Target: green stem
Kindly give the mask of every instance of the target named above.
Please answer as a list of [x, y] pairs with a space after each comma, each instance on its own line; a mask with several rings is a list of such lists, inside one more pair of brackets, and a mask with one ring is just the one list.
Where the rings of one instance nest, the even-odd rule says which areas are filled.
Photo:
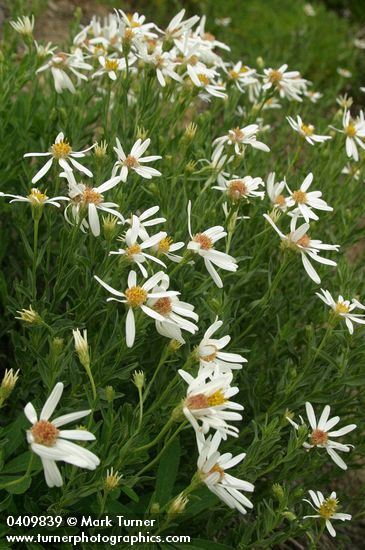
[[146, 466], [139, 471], [136, 475], [137, 479], [139, 477], [145, 472], [151, 468], [156, 464], [167, 449], [180, 432], [184, 429], [188, 421], [184, 421], [177, 429], [170, 438], [164, 445], [162, 449], [153, 460], [149, 462]]
[[158, 435], [149, 443], [134, 450], [134, 452], [138, 452], [143, 451], [157, 444], [170, 428], [171, 426], [175, 421], [176, 420], [171, 417], [170, 418]]
[[37, 293], [36, 284], [36, 276], [38, 249], [38, 239], [39, 219], [41, 219], [37, 216], [34, 216], [34, 228], [33, 251], [33, 255], [32, 278], [32, 298], [33, 302], [35, 302]]
[[170, 350], [170, 344], [167, 344], [162, 352], [160, 360], [158, 364], [150, 381], [147, 386], [145, 391], [143, 395], [143, 402], [145, 401], [157, 376], [159, 371], [164, 364], [169, 354]]
[[29, 461], [27, 469], [25, 473], [19, 478], [6, 483], [0, 486], [0, 489], [4, 489], [7, 487], [18, 484], [19, 483], [29, 476], [32, 466], [34, 455], [33, 451], [32, 453], [31, 451]]

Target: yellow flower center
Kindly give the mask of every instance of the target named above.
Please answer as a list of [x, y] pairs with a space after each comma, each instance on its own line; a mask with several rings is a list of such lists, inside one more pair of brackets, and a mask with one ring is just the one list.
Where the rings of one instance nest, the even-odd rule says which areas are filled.
[[300, 190], [298, 190], [293, 192], [292, 197], [296, 203], [297, 202], [299, 204], [305, 204], [307, 198], [306, 193]]
[[235, 128], [229, 131], [229, 136], [231, 140], [237, 142], [241, 141], [244, 137], [244, 132], [238, 127]]
[[51, 446], [55, 444], [56, 441], [59, 434], [59, 430], [50, 422], [45, 420], [40, 420], [33, 425], [31, 432], [33, 436], [36, 443], [47, 446]]
[[129, 22], [132, 27], [136, 28], [141, 26], [141, 24], [137, 21], [133, 19], [133, 14], [127, 14], [127, 17]]
[[141, 248], [139, 244], [134, 244], [132, 245], [126, 249], [126, 255], [130, 257], [141, 252]]
[[125, 295], [127, 300], [127, 303], [132, 307], [139, 307], [146, 302], [147, 298], [147, 291], [141, 287], [137, 286], [136, 286], [129, 288], [125, 291]]
[[173, 243], [173, 239], [170, 237], [164, 237], [158, 244], [158, 253], [168, 253], [170, 249], [171, 244]]
[[276, 70], [271, 70], [273, 71], [270, 71], [268, 78], [270, 82], [274, 84], [278, 84], [281, 80], [283, 75], [282, 74], [280, 71]]
[[281, 207], [285, 206], [286, 202], [286, 200], [284, 196], [282, 195], [278, 195], [275, 199], [274, 204], [279, 205], [277, 206]]
[[103, 200], [103, 195], [94, 190], [90, 187], [86, 187], [82, 195], [82, 200], [85, 204], [89, 204], [91, 203], [96, 204], [100, 204]]
[[248, 191], [247, 187], [244, 181], [245, 180], [233, 180], [228, 183], [228, 191], [227, 189], [228, 194], [233, 200], [237, 200], [247, 195]]
[[308, 125], [307, 125], [303, 123], [301, 126], [301, 129], [303, 133], [307, 136], [312, 136], [314, 132], [314, 126], [310, 124]]
[[350, 309], [349, 305], [348, 305], [344, 302], [337, 302], [335, 308], [336, 313], [340, 314], [344, 314], [349, 313]]
[[124, 161], [124, 165], [128, 167], [126, 168], [135, 168], [139, 164], [137, 159], [134, 157], [130, 155], [128, 155], [126, 159]]
[[320, 445], [324, 445], [327, 443], [328, 439], [328, 433], [322, 430], [318, 429], [314, 430], [310, 436], [310, 438], [311, 444], [315, 446]]
[[226, 401], [224, 394], [222, 390], [218, 390], [212, 394], [208, 397], [208, 405], [211, 406], [219, 406], [225, 403]]
[[105, 70], [109, 72], [110, 71], [117, 71], [119, 66], [118, 60], [114, 59], [106, 59], [105, 64]]
[[198, 76], [200, 82], [205, 86], [209, 85], [210, 81], [208, 77], [205, 74], [201, 73], [200, 73], [196, 76]]
[[32, 204], [39, 205], [40, 203], [44, 203], [48, 198], [46, 194], [41, 192], [38, 188], [33, 188], [32, 187], [31, 192], [28, 196], [28, 198], [31, 202]]
[[72, 152], [72, 148], [67, 141], [62, 140], [57, 143], [54, 143], [51, 147], [51, 151], [53, 155], [54, 158], [59, 159], [63, 159], [68, 158], [69, 154]]
[[356, 128], [354, 124], [352, 123], [350, 123], [345, 129], [345, 134], [349, 137], [354, 137], [356, 134]]
[[318, 511], [321, 517], [325, 519], [329, 519], [333, 516], [336, 511], [338, 507], [338, 500], [335, 498], [328, 497], [320, 506]]
[[152, 308], [160, 314], [164, 316], [168, 315], [172, 310], [171, 299], [168, 297], [162, 297], [156, 301]]
[[199, 243], [201, 249], [206, 250], [213, 248], [213, 244], [212, 240], [209, 236], [204, 233], [199, 233], [193, 236], [193, 241]]
[[219, 406], [225, 403], [226, 401], [222, 390], [218, 390], [209, 396], [202, 393], [191, 396], [186, 399], [185, 403], [188, 408], [193, 409], [206, 409], [204, 408]]
[[238, 80], [239, 76], [239, 73], [236, 71], [232, 69], [230, 71], [229, 69], [229, 74], [230, 78], [234, 80]]

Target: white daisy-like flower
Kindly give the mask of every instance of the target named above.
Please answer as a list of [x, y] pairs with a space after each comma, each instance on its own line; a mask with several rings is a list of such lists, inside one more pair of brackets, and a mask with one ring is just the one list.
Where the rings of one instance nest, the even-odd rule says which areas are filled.
[[58, 207], [62, 205], [57, 201], [69, 201], [70, 199], [64, 196], [60, 196], [49, 198], [47, 195], [36, 188], [32, 188], [29, 195], [25, 196], [9, 194], [0, 192], [0, 197], [9, 197], [13, 199], [9, 203], [18, 202], [26, 202], [35, 207], [42, 207], [47, 204], [49, 204]]
[[160, 208], [159, 206], [154, 206], [137, 215], [136, 213], [129, 218], [125, 220], [127, 224], [132, 225], [133, 217], [137, 217], [139, 221], [139, 231], [138, 236], [143, 240], [147, 240], [149, 237], [149, 235], [146, 228], [148, 228], [158, 224], [166, 222], [166, 218], [161, 217], [157, 218], [151, 218], [158, 212]]
[[316, 12], [312, 4], [308, 3], [306, 3], [305, 5], [304, 3], [303, 9], [304, 13], [308, 16], [312, 17], [316, 16]]
[[117, 146], [113, 148], [117, 155], [118, 159], [114, 165], [112, 172], [112, 176], [115, 176], [119, 169], [120, 171], [121, 179], [124, 183], [127, 179], [129, 170], [133, 170], [139, 175], [144, 178], [149, 179], [153, 177], [161, 176], [160, 172], [154, 168], [148, 166], [144, 166], [144, 163], [152, 162], [161, 159], [162, 157], [158, 155], [143, 157], [142, 156], [149, 146], [151, 140], [149, 138], [142, 142], [142, 140], [138, 139], [133, 146], [129, 154], [126, 155], [118, 138], [116, 138], [116, 142]]
[[332, 136], [324, 135], [319, 135], [314, 133], [315, 127], [311, 124], [305, 124], [298, 114], [296, 122], [292, 117], [288, 116], [286, 117], [291, 127], [303, 137], [309, 144], [313, 145], [316, 143], [321, 143], [326, 141], [332, 139]]
[[[341, 469], [346, 470], [347, 466], [340, 456], [338, 455], [337, 451], [348, 452], [351, 450], [352, 445], [340, 443], [331, 439], [332, 438], [340, 437], [352, 431], [357, 427], [356, 424], [351, 424], [337, 430], [332, 430], [333, 427], [337, 425], [341, 418], [337, 416], [330, 418], [329, 417], [331, 409], [329, 405], [325, 406], [318, 422], [315, 415], [313, 407], [310, 402], [306, 402], [306, 411], [308, 419], [312, 432], [308, 435], [309, 441], [304, 443], [303, 445], [307, 450], [316, 447], [321, 448], [325, 448], [331, 458]], [[288, 420], [297, 430], [300, 426], [288, 417], [287, 416]], [[301, 418], [302, 423], [304, 423], [303, 419]]]
[[284, 98], [285, 97], [291, 100], [302, 101], [301, 95], [306, 91], [307, 85], [307, 81], [301, 77], [299, 71], [287, 71], [288, 65], [284, 64], [277, 69], [264, 69], [264, 76], [262, 90], [268, 90], [273, 87], [276, 88], [279, 92], [280, 97]]
[[181, 11], [172, 18], [164, 32], [166, 40], [174, 40], [179, 38], [183, 35], [195, 25], [199, 20], [199, 16], [193, 16], [183, 21], [186, 9], [182, 9]]
[[256, 70], [242, 64], [241, 60], [232, 67], [224, 67], [227, 73], [229, 81], [230, 79], [240, 92], [244, 93], [244, 88], [253, 84], [257, 83]]
[[227, 234], [222, 226], [215, 226], [204, 231], [193, 235], [191, 227], [191, 201], [188, 202], [188, 228], [191, 239], [186, 248], [196, 254], [200, 255], [203, 259], [208, 272], [217, 286], [223, 289], [223, 283], [221, 278], [217, 272], [214, 266], [216, 266], [227, 271], [235, 272], [238, 268], [236, 261], [232, 256], [214, 249], [214, 246], [217, 241], [225, 237]]
[[94, 277], [104, 288], [114, 296], [106, 299], [123, 303], [128, 307], [128, 311], [126, 319], [126, 342], [128, 347], [132, 347], [135, 339], [135, 324], [134, 309], [140, 308], [146, 315], [158, 321], [165, 322], [165, 317], [153, 309], [146, 305], [147, 301], [152, 298], [161, 298], [177, 296], [180, 293], [176, 291], [160, 291], [156, 293], [150, 291], [164, 278], [164, 273], [160, 271], [145, 281], [141, 286], [137, 285], [137, 277], [135, 271], [131, 271], [128, 276], [128, 287], [124, 292], [118, 291], [103, 281], [96, 275]]
[[226, 193], [229, 198], [233, 201], [238, 201], [252, 197], [256, 198], [257, 197], [263, 199], [265, 195], [265, 191], [259, 191], [260, 187], [264, 186], [263, 178], [257, 177], [246, 176], [242, 178], [236, 177], [227, 181], [223, 176], [219, 181], [219, 186], [213, 186], [212, 188]]
[[48, 42], [46, 45], [40, 44], [35, 40], [34, 39], [34, 44], [36, 49], [37, 55], [40, 59], [44, 59], [50, 55], [53, 55], [56, 48], [55, 46], [52, 46], [52, 42]]
[[138, 242], [140, 227], [140, 222], [138, 217], [133, 215], [132, 218], [132, 226], [127, 230], [125, 238], [126, 248], [115, 251], [111, 251], [109, 255], [122, 255], [130, 262], [136, 263], [144, 277], [148, 277], [148, 273], [143, 264], [147, 261], [151, 260], [166, 268], [166, 265], [158, 258], [146, 252], [146, 249], [153, 248], [163, 239], [167, 236], [166, 232], [160, 232], [139, 243]]
[[155, 245], [154, 249], [157, 255], [161, 255], [165, 256], [170, 260], [174, 262], [178, 263], [182, 260], [182, 256], [175, 254], [175, 252], [179, 250], [185, 246], [185, 243], [181, 241], [174, 243], [172, 237], [166, 236]]
[[365, 149], [365, 144], [363, 140], [365, 137], [365, 121], [362, 112], [360, 112], [360, 116], [357, 120], [351, 119], [351, 114], [349, 110], [345, 110], [343, 116], [342, 125], [343, 123], [343, 130], [335, 128], [334, 129], [339, 132], [345, 134], [346, 138], [346, 153], [349, 158], [353, 158], [357, 162], [359, 161], [359, 157], [358, 146], [363, 149]]
[[338, 67], [337, 70], [337, 72], [341, 77], [346, 78], [348, 79], [352, 77], [352, 72], [347, 69], [342, 67]]
[[146, 16], [138, 13], [139, 12], [130, 13], [126, 13], [121, 9], [116, 10], [116, 13], [119, 18], [119, 22], [123, 25], [129, 27], [133, 29], [137, 29], [137, 31], [145, 35], [145, 32], [152, 28], [156, 28], [154, 23], [145, 23], [146, 19]]
[[117, 73], [121, 71], [126, 69], [126, 62], [124, 58], [107, 58], [103, 56], [99, 56], [98, 60], [101, 66], [102, 67], [93, 74], [93, 78], [106, 74], [112, 80], [117, 80]]
[[85, 429], [59, 430], [61, 426], [80, 419], [90, 414], [91, 410], [84, 410], [63, 415], [56, 418], [51, 421], [49, 420], [58, 404], [63, 392], [64, 384], [57, 383], [44, 405], [38, 418], [35, 408], [30, 401], [24, 408], [25, 415], [32, 425], [31, 429], [27, 430], [27, 440], [32, 451], [40, 457], [43, 465], [46, 483], [49, 487], [62, 486], [63, 482], [62, 477], [58, 468], [56, 462], [61, 461], [86, 469], [93, 470], [100, 464], [99, 458], [88, 450], [69, 440], [90, 441], [95, 440], [95, 436]]
[[147, 47], [144, 43], [138, 54], [141, 59], [146, 63], [154, 67], [156, 72], [156, 76], [159, 83], [162, 87], [166, 87], [166, 79], [169, 78], [181, 83], [183, 78], [175, 72], [179, 64], [172, 59], [170, 52], [163, 51], [162, 45], [158, 45], [153, 51], [152, 53], [148, 53]]
[[22, 16], [17, 18], [17, 20], [11, 21], [10, 20], [10, 24], [16, 32], [23, 36], [32, 36], [33, 32], [35, 19], [33, 14], [31, 17], [27, 16]]
[[228, 134], [215, 139], [213, 143], [215, 145], [220, 144], [226, 144], [234, 146], [235, 153], [238, 155], [243, 153], [245, 146], [249, 145], [255, 148], [266, 152], [270, 151], [269, 147], [263, 143], [257, 140], [256, 134], [259, 130], [258, 124], [251, 124], [242, 128], [237, 127], [233, 129], [229, 130]]
[[237, 509], [242, 515], [247, 513], [246, 508], [253, 509], [253, 504], [241, 491], [252, 493], [254, 490], [254, 485], [250, 482], [239, 479], [225, 472], [243, 461], [246, 455], [245, 453], [241, 453], [235, 457], [230, 453], [219, 454], [218, 448], [221, 442], [221, 435], [217, 432], [213, 437], [209, 436], [206, 440], [201, 437], [197, 439], [199, 452], [199, 456], [197, 464], [198, 474], [201, 480], [208, 488], [212, 492], [231, 509]]
[[291, 203], [290, 197], [285, 197], [283, 194], [283, 190], [285, 189], [286, 185], [285, 179], [279, 182], [275, 182], [275, 172], [271, 172], [268, 176], [266, 184], [267, 195], [269, 196], [272, 206], [285, 212]]
[[336, 492], [332, 492], [329, 497], [325, 498], [321, 491], [317, 491], [309, 490], [309, 492], [312, 502], [307, 499], [302, 499], [306, 502], [310, 504], [313, 509], [317, 512], [317, 514], [304, 516], [304, 519], [309, 518], [318, 518], [324, 520], [328, 531], [332, 537], [336, 537], [336, 532], [330, 520], [335, 520], [337, 519], [342, 521], [351, 520], [352, 516], [348, 514], [336, 512], [338, 508], [339, 502], [336, 495]]
[[364, 49], [365, 51], [365, 39], [357, 38], [355, 38], [353, 42], [355, 47], [356, 47], [360, 49]]
[[317, 101], [323, 97], [323, 95], [322, 93], [311, 90], [309, 90], [304, 92], [304, 96], [306, 96], [313, 104], [317, 103]]
[[230, 401], [230, 398], [239, 392], [239, 388], [231, 386], [233, 375], [231, 371], [223, 373], [212, 373], [209, 369], [195, 377], [181, 369], [178, 372], [188, 385], [186, 398], [183, 402], [183, 412], [188, 421], [191, 423], [196, 433], [208, 433], [210, 429], [217, 430], [221, 434], [222, 438], [226, 439], [228, 434], [238, 438], [239, 428], [226, 423], [226, 421], [238, 421], [242, 419], [242, 415], [235, 411], [240, 411], [244, 409], [242, 405], [238, 403]]
[[[60, 176], [66, 178], [68, 182], [70, 202], [65, 211], [65, 218], [68, 223], [79, 225], [82, 231], [90, 229], [95, 238], [100, 235], [100, 223], [98, 211], [113, 215], [124, 222], [122, 214], [114, 209], [120, 207], [116, 203], [104, 201], [103, 193], [116, 186], [121, 180], [120, 176], [109, 179], [97, 187], [86, 186], [83, 182], [77, 183], [73, 172], [69, 170], [61, 173]], [[73, 220], [70, 220], [68, 213], [69, 208], [71, 211]]]
[[[199, 317], [194, 311], [194, 306], [188, 303], [179, 300], [178, 296], [164, 297], [156, 298], [150, 298], [146, 305], [164, 317], [164, 321], [155, 320], [156, 328], [159, 334], [168, 338], [176, 340], [182, 344], [186, 343], [180, 331], [185, 330], [193, 335], [198, 329], [196, 324], [189, 320], [198, 321]], [[160, 293], [164, 293], [168, 289], [170, 282], [168, 275], [164, 274], [159, 284], [154, 287], [152, 291], [156, 296]]]
[[24, 154], [24, 157], [51, 157], [32, 179], [33, 184], [39, 181], [42, 177], [48, 173], [54, 161], [57, 161], [61, 168], [66, 171], [70, 171], [75, 168], [87, 176], [92, 177], [93, 175], [91, 171], [75, 159], [84, 157], [86, 153], [94, 148], [94, 145], [82, 151], [76, 152], [72, 150], [72, 146], [65, 139], [64, 135], [61, 131], [57, 136], [54, 143], [51, 147], [49, 152], [43, 153], [28, 153]]
[[224, 182], [225, 178], [229, 178], [229, 173], [224, 171], [225, 166], [230, 163], [234, 159], [233, 155], [229, 156], [223, 153], [224, 149], [224, 145], [219, 145], [214, 148], [211, 156], [211, 160], [205, 159], [201, 159], [201, 162], [208, 165], [211, 170], [216, 174], [217, 180], [219, 185]]
[[230, 25], [231, 21], [231, 17], [224, 17], [222, 18], [216, 18], [215, 20], [215, 24], [218, 26], [226, 27]]
[[72, 93], [76, 93], [76, 88], [70, 76], [70, 73], [77, 77], [77, 85], [82, 81], [87, 81], [88, 77], [79, 71], [84, 70], [90, 71], [94, 67], [84, 61], [82, 49], [78, 48], [72, 54], [60, 53], [54, 54], [51, 59], [36, 71], [37, 74], [50, 69], [53, 79], [56, 92], [61, 94], [64, 90], [68, 90]]
[[242, 364], [248, 361], [240, 354], [222, 351], [229, 343], [231, 338], [228, 334], [218, 339], [213, 338], [213, 334], [219, 330], [223, 325], [223, 321], [216, 319], [214, 323], [207, 329], [197, 349], [199, 356], [200, 366], [199, 375], [209, 371], [224, 374], [233, 370], [237, 370], [242, 368]]
[[281, 109], [282, 107], [282, 106], [280, 102], [277, 98], [273, 97], [272, 98], [268, 98], [265, 102], [262, 108], [264, 110]]
[[361, 171], [359, 164], [355, 163], [347, 163], [342, 170], [341, 173], [350, 176], [356, 180], [357, 181], [360, 179]]
[[338, 295], [337, 303], [333, 298], [329, 291], [321, 289], [322, 294], [316, 293], [317, 296], [327, 305], [332, 309], [336, 316], [345, 319], [346, 324], [350, 334], [353, 334], [354, 330], [353, 323], [365, 324], [365, 315], [352, 313], [354, 309], [358, 308], [365, 311], [365, 306], [355, 299], [353, 299], [351, 303], [349, 300], [345, 300], [342, 295]]
[[321, 191], [315, 191], [307, 192], [313, 180], [313, 174], [309, 173], [305, 178], [298, 190], [291, 191], [287, 184], [286, 186], [291, 196], [289, 203], [290, 206], [297, 205], [297, 209], [300, 214], [305, 220], [308, 223], [310, 219], [317, 220], [319, 219], [312, 209], [315, 209], [323, 211], [333, 211], [333, 208], [327, 204], [324, 200], [319, 197], [323, 196]]
[[[206, 68], [206, 67], [198, 69], [200, 68], [188, 64], [187, 67], [188, 74], [193, 84], [197, 87], [202, 89], [208, 96], [212, 96], [220, 98], [226, 98], [225, 87], [223, 84], [218, 84], [214, 79], [217, 74], [215, 70]], [[201, 93], [200, 96], [203, 99], [208, 99], [205, 95]]]
[[269, 222], [281, 238], [282, 246], [300, 253], [304, 269], [305, 269], [308, 275], [315, 283], [319, 284], [321, 280], [318, 274], [310, 262], [309, 258], [319, 263], [332, 266], [338, 265], [335, 261], [325, 258], [319, 255], [319, 252], [323, 250], [339, 250], [339, 245], [332, 245], [323, 243], [321, 240], [317, 240], [311, 239], [307, 232], [309, 229], [309, 224], [307, 223], [302, 224], [299, 228], [296, 229], [297, 217], [293, 217], [291, 221], [290, 232], [288, 235], [283, 234], [279, 228], [275, 224], [268, 214], [264, 214], [265, 219]]

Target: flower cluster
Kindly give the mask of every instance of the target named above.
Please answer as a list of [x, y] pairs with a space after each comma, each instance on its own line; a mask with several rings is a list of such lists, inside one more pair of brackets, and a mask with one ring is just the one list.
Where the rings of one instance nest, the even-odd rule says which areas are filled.
[[[308, 277], [318, 285], [322, 281], [313, 263], [335, 268], [339, 244], [328, 244], [314, 224], [333, 215], [323, 176], [306, 166], [299, 177], [300, 163], [295, 163], [304, 148], [306, 155], [317, 150], [329, 151], [336, 139], [345, 139], [346, 165], [341, 172], [355, 179], [361, 176], [360, 154], [365, 147], [365, 120], [363, 112], [351, 116], [351, 98], [339, 98], [341, 129], [326, 124], [332, 131], [317, 130], [303, 113], [285, 117], [297, 137], [298, 149], [286, 170], [275, 165], [282, 177], [262, 166], [275, 149], [275, 126], [266, 125], [265, 112], [281, 114], [289, 102], [293, 105], [314, 104], [323, 97], [299, 71], [289, 69], [286, 63], [273, 68], [258, 60], [256, 67], [223, 59], [231, 49], [206, 30], [206, 17], [187, 17], [183, 9], [162, 29], [138, 13], [128, 14], [119, 9], [102, 20], [96, 17], [78, 31], [68, 52], [33, 42], [34, 18], [24, 17], [12, 22], [12, 29], [23, 36], [29, 52], [32, 45], [38, 57], [35, 72], [42, 90], [51, 82], [52, 96], [89, 92], [91, 107], [102, 111], [103, 122], [93, 120], [69, 141], [61, 115], [38, 151], [25, 153], [24, 166], [33, 187], [24, 194], [0, 193], [12, 203], [26, 203], [30, 208], [34, 230], [33, 251], [26, 241], [33, 268], [29, 272], [34, 309], [19, 308], [17, 319], [42, 330], [50, 329], [42, 316], [37, 270], [43, 255], [51, 266], [52, 242], [38, 256], [38, 231], [45, 205], [55, 206], [44, 216], [50, 228], [57, 213], [71, 248], [83, 247], [83, 255], [72, 256], [74, 263], [87, 264], [82, 276], [93, 293], [94, 306], [105, 316], [98, 342], [108, 321], [118, 328], [119, 314], [123, 316], [123, 331], [117, 357], [134, 353], [151, 325], [157, 342], [166, 338], [162, 359], [150, 378], [137, 369], [131, 378], [139, 397], [137, 418], [128, 427], [130, 439], [120, 453], [120, 463], [124, 466], [124, 452], [146, 451], [160, 441], [176, 420], [196, 435], [197, 469], [190, 486], [204, 485], [230, 508], [244, 514], [254, 505], [244, 493], [253, 493], [255, 484], [227, 473], [241, 463], [247, 457], [241, 446], [244, 400], [239, 395], [240, 380], [245, 378], [243, 348], [227, 335], [233, 316], [239, 320], [254, 316], [254, 307], [268, 304], [274, 284], [248, 308], [240, 302], [230, 318], [223, 304], [231, 301], [230, 284], [237, 283], [238, 293], [251, 274], [260, 276], [260, 253], [254, 252], [253, 271], [246, 278], [245, 263], [251, 252], [250, 245], [239, 246], [253, 217], [260, 229], [248, 242], [264, 234], [263, 243], [280, 236], [279, 252], [271, 257], [281, 262], [278, 277], [298, 255]], [[99, 398], [111, 404], [117, 395], [113, 387], [95, 388], [92, 349], [87, 340], [88, 330], [74, 329], [73, 334], [76, 354], [90, 381], [92, 392], [87, 410], [65, 414], [50, 420], [65, 388], [51, 373], [46, 386], [54, 386], [39, 415], [30, 402], [23, 411], [31, 425], [25, 436], [32, 452], [40, 457], [48, 487], [60, 487], [64, 482], [56, 462], [60, 461], [89, 470], [105, 465], [100, 502], [103, 511], [108, 495], [123, 485], [126, 474], [118, 462], [115, 470], [100, 448], [101, 461], [92, 451], [72, 441], [95, 441], [95, 435], [82, 426], [69, 430], [59, 430], [64, 425], [95, 413]], [[135, 442], [149, 435], [143, 433], [146, 400], [167, 357], [184, 345], [189, 350], [187, 361], [163, 391], [161, 400], [172, 387], [185, 388], [157, 438], [138, 447]], [[355, 423], [334, 430], [341, 418], [330, 418], [331, 406], [326, 404], [318, 420], [311, 404], [305, 401], [310, 433], [302, 446], [312, 455], [323, 449], [340, 469], [348, 469], [340, 453], [349, 453], [353, 445], [335, 440], [356, 429]], [[340, 294], [336, 302], [328, 290], [315, 293], [330, 309], [328, 332], [343, 319], [351, 336], [356, 324], [365, 324], [365, 307], [355, 296], [350, 302]], [[321, 518], [332, 536], [336, 535], [330, 519], [351, 520], [351, 515], [339, 513], [336, 492], [327, 497], [311, 489], [309, 502], [317, 514], [304, 518]], [[1, 407], [17, 383], [19, 371], [7, 370], [2, 384]], [[174, 516], [188, 505], [188, 488], [162, 509]], [[204, 116], [217, 106], [222, 119], [209, 136]], [[109, 407], [99, 416], [110, 435], [116, 423]], [[204, 133], [204, 147], [191, 153], [198, 132]], [[69, 256], [62, 252], [61, 278], [66, 278]], [[52, 337], [50, 356], [63, 346], [63, 340]], [[240, 446], [238, 454], [220, 450], [234, 441]], [[133, 478], [133, 484], [139, 482], [145, 469], [155, 465], [154, 459]], [[294, 434], [302, 427], [287, 413]], [[229, 18], [217, 19], [217, 26], [229, 26]], [[135, 357], [127, 367], [144, 368]], [[304, 12], [311, 17], [317, 13], [307, 4]], [[169, 139], [179, 151], [169, 155]], [[77, 322], [81, 323], [77, 306], [71, 310]], [[170, 213], [168, 205], [176, 201], [175, 217]], [[158, 120], [164, 120], [164, 132], [159, 132]], [[126, 485], [126, 494], [134, 496], [131, 486]], [[251, 470], [246, 477], [257, 483]], [[257, 320], [249, 320], [247, 332]]]

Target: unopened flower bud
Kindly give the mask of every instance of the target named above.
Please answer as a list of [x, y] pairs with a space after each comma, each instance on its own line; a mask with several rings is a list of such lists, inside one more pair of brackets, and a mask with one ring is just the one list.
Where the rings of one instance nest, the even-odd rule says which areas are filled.
[[256, 62], [257, 66], [261, 69], [265, 67], [265, 63], [263, 58], [260, 55], [258, 58], [257, 56]]
[[296, 515], [292, 512], [288, 511], [284, 511], [283, 513], [282, 511], [282, 516], [290, 521], [295, 521], [297, 519]]
[[160, 507], [159, 503], [155, 502], [151, 505], [150, 509], [150, 513], [153, 514], [158, 514], [160, 511]]
[[178, 351], [182, 346], [183, 344], [177, 340], [175, 339], [171, 339], [169, 344], [169, 348], [172, 353], [174, 353]]
[[114, 470], [112, 466], [111, 468], [107, 470], [106, 476], [103, 482], [104, 489], [109, 492], [118, 487], [119, 484], [122, 477], [122, 475], [117, 471], [114, 472]]
[[29, 309], [23, 309], [16, 312], [20, 315], [15, 317], [15, 319], [18, 319], [30, 324], [40, 325], [44, 323], [40, 315], [33, 309], [31, 305], [30, 304]]
[[15, 386], [18, 379], [19, 370], [18, 369], [15, 373], [12, 368], [10, 370], [6, 369], [5, 372], [0, 388], [0, 399], [3, 403], [11, 393]]
[[194, 138], [196, 134], [197, 129], [197, 125], [195, 123], [191, 122], [186, 128], [182, 139], [184, 141], [183, 142], [187, 143], [191, 142]]
[[135, 385], [138, 389], [142, 389], [145, 383], [145, 376], [143, 371], [134, 371], [132, 378], [132, 380]]
[[103, 232], [104, 236], [107, 241], [111, 241], [115, 238], [117, 230], [117, 224], [118, 220], [117, 217], [112, 215], [113, 214], [108, 214], [107, 216], [103, 216], [102, 220], [102, 224]]
[[196, 162], [191, 160], [191, 161], [188, 162], [185, 167], [185, 171], [188, 173], [193, 173], [195, 170], [196, 166]]
[[87, 338], [87, 331], [85, 328], [82, 336], [79, 329], [77, 329], [72, 331], [73, 333], [75, 348], [75, 350], [79, 358], [81, 364], [87, 369], [90, 365], [90, 359]]
[[51, 351], [52, 351], [54, 355], [59, 355], [62, 353], [64, 346], [64, 339], [59, 337], [55, 337], [51, 342]]
[[275, 483], [272, 487], [272, 491], [274, 495], [278, 500], [282, 500], [284, 497], [284, 491], [282, 487], [279, 483]]
[[175, 498], [173, 502], [171, 504], [168, 510], [168, 515], [176, 515], [181, 513], [184, 511], [189, 500], [188, 497], [187, 497], [182, 494], [179, 495], [179, 496]]
[[10, 24], [16, 32], [20, 34], [23, 38], [27, 39], [31, 38], [33, 34], [34, 24], [34, 16], [32, 15], [31, 17], [25, 16], [17, 17], [19, 18], [15, 21], [10, 21]]
[[106, 399], [109, 403], [113, 402], [113, 401], [115, 397], [115, 391], [113, 387], [109, 385], [105, 387], [105, 395]]
[[141, 139], [143, 141], [147, 139], [148, 138], [148, 134], [147, 130], [143, 127], [138, 126], [137, 128], [136, 137], [137, 139]]
[[107, 150], [108, 146], [107, 142], [104, 140], [95, 143], [94, 150], [94, 156], [99, 160], [101, 160], [105, 158], [107, 154]]

